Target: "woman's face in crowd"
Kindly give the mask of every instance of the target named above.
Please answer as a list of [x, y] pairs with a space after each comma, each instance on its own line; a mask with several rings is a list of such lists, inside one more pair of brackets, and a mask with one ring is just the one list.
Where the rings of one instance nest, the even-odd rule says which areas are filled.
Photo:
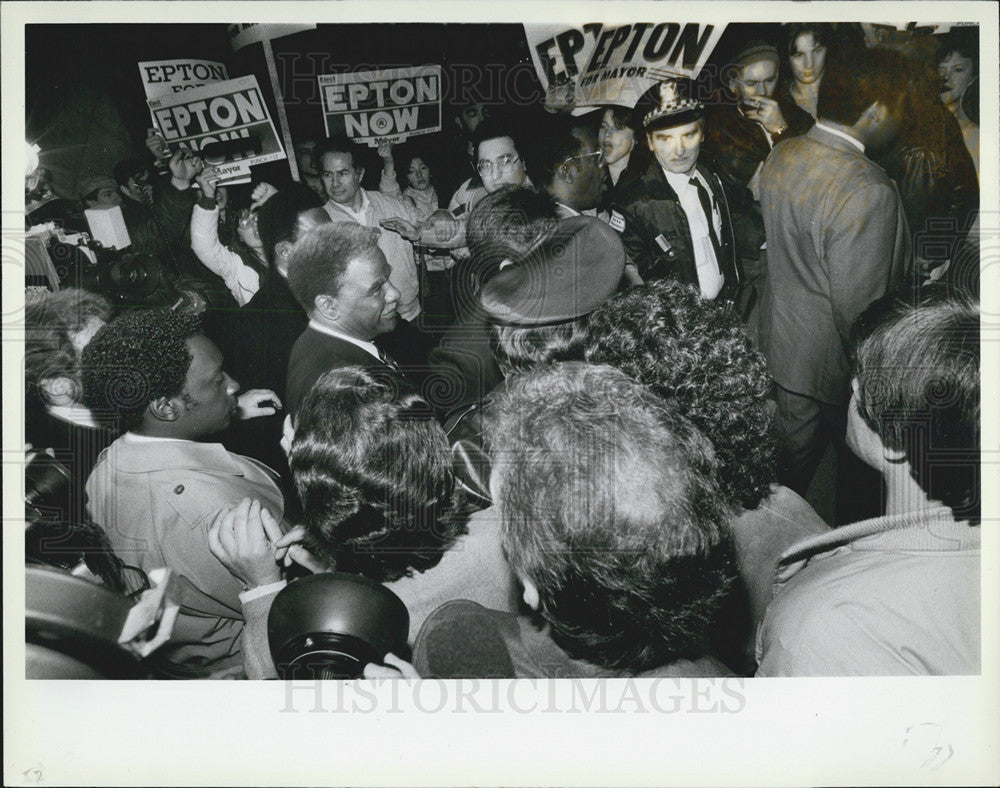
[[790, 57], [790, 66], [795, 79], [799, 82], [805, 84], [812, 84], [821, 77], [825, 67], [826, 46], [818, 43], [812, 32], [805, 32], [796, 37], [794, 50]]
[[630, 129], [617, 127], [612, 110], [606, 110], [603, 116], [599, 132], [598, 143], [603, 155], [603, 161], [607, 164], [614, 164], [629, 155], [635, 144], [634, 132]]
[[417, 190], [425, 190], [430, 184], [430, 171], [428, 166], [424, 163], [422, 159], [414, 157], [411, 162], [406, 175], [408, 184], [413, 188]]
[[942, 86], [941, 99], [946, 106], [957, 104], [966, 88], [976, 75], [973, 60], [956, 52], [951, 52], [939, 64], [938, 71]]

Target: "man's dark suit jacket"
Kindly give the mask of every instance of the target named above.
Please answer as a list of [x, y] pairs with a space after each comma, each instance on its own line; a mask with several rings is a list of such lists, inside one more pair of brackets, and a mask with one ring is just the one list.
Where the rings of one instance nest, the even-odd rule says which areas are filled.
[[[659, 163], [654, 158], [643, 176], [627, 184], [619, 193], [610, 224], [617, 229], [616, 223], [623, 219], [622, 240], [630, 260], [635, 263], [642, 278], [647, 281], [670, 277], [695, 286], [699, 285], [691, 235], [686, 215], [675, 192], [670, 186]], [[737, 290], [738, 278], [735, 260], [735, 237], [728, 203], [719, 177], [699, 162], [697, 169], [709, 184], [713, 203], [717, 205], [722, 219], [721, 249], [716, 255], [725, 283], [717, 298], [723, 300], [734, 298]], [[656, 240], [662, 236], [662, 244]]]
[[319, 377], [330, 370], [350, 366], [360, 366], [397, 385], [412, 388], [401, 374], [357, 345], [307, 326], [293, 347], [289, 361], [285, 393], [286, 412], [294, 416], [303, 400]]

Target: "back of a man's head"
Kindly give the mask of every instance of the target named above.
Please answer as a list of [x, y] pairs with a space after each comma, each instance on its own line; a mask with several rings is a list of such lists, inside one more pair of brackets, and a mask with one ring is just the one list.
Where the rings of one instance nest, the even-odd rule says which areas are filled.
[[281, 242], [292, 242], [296, 241], [297, 223], [299, 215], [309, 210], [322, 207], [323, 201], [313, 190], [304, 184], [294, 183], [278, 192], [265, 202], [258, 212], [258, 234], [268, 261], [273, 264], [275, 246]]
[[477, 269], [487, 276], [497, 271], [504, 260], [514, 260], [521, 256], [541, 237], [552, 230], [558, 223], [555, 204], [548, 195], [526, 187], [503, 186], [498, 190], [483, 197], [469, 215], [466, 231], [467, 244]]
[[[77, 336], [87, 330], [89, 325], [106, 322], [111, 316], [111, 305], [103, 296], [75, 288], [65, 288], [58, 291], [26, 296], [24, 313], [25, 325], [25, 380], [31, 391], [48, 379], [67, 378], [76, 383], [79, 373], [79, 357]], [[75, 398], [78, 402], [81, 392], [76, 391]]]
[[337, 222], [316, 227], [298, 239], [288, 257], [288, 287], [307, 313], [315, 309], [315, 298], [321, 295], [336, 296], [339, 292], [344, 275], [353, 259], [378, 248], [379, 230], [351, 222]]
[[128, 182], [136, 173], [148, 170], [148, 167], [143, 160], [136, 158], [130, 158], [118, 162], [115, 166], [113, 172], [114, 177], [119, 186], [126, 186]]
[[537, 588], [540, 612], [552, 624], [553, 638], [571, 656], [610, 669], [638, 672], [663, 666], [679, 658], [705, 657], [713, 620], [733, 577], [724, 532], [729, 510], [716, 482], [716, 463], [710, 444], [688, 421], [670, 412], [652, 392], [611, 367], [569, 362], [540, 368], [511, 380], [497, 397], [487, 432], [494, 454], [493, 493], [503, 521], [503, 540], [513, 571]]
[[583, 146], [583, 140], [595, 135], [582, 121], [560, 115], [547, 117], [544, 126], [538, 130], [538, 135], [533, 135], [525, 154], [528, 168], [532, 174], [535, 184], [544, 189], [550, 189], [559, 165], [567, 159], [580, 153]]
[[185, 340], [202, 331], [198, 316], [162, 309], [143, 309], [129, 311], [102, 327], [84, 349], [82, 356], [83, 401], [91, 411], [100, 416], [117, 416], [122, 430], [132, 429], [140, 425], [148, 404], [162, 397], [171, 398], [182, 393], [192, 357]]
[[861, 318], [865, 325], [855, 352], [858, 412], [887, 449], [904, 452], [912, 477], [929, 498], [949, 506], [957, 519], [978, 523], [981, 514], [979, 309], [975, 303], [961, 298], [935, 297], [921, 305], [891, 299], [876, 303]]
[[856, 57], [830, 56], [819, 89], [817, 109], [818, 117], [848, 126], [853, 126], [860, 120], [862, 115], [873, 103], [878, 102], [891, 112], [899, 112], [908, 88], [905, 62], [899, 53], [876, 49], [865, 51]]

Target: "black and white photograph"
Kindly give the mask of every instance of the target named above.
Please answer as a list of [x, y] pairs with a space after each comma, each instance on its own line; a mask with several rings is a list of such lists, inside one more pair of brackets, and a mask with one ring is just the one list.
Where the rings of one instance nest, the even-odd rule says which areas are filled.
[[8, 2], [3, 5], [3, 353], [5, 785], [930, 785], [995, 784], [1000, 773], [998, 518], [1000, 279], [997, 13], [991, 2], [384, 3]]

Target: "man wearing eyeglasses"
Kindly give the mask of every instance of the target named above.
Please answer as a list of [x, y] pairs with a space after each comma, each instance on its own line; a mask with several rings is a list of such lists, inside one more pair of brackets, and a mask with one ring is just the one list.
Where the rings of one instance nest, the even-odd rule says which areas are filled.
[[704, 133], [704, 106], [693, 94], [694, 85], [690, 80], [668, 79], [653, 87], [639, 103], [646, 108], [643, 119], [649, 145], [654, 157], [645, 173], [622, 189], [614, 205], [609, 222], [622, 236], [628, 255], [644, 281], [672, 278], [698, 287], [704, 299], [730, 301], [736, 296], [738, 280], [734, 251], [734, 233], [729, 207], [718, 176], [698, 160]]
[[590, 125], [574, 119], [557, 116], [551, 118], [539, 135], [531, 157], [534, 171], [537, 175], [540, 187], [544, 188], [555, 201], [559, 218], [566, 218], [582, 214], [598, 216], [597, 207], [599, 202], [602, 176], [601, 165], [602, 150], [598, 148], [595, 130]]
[[476, 130], [475, 145], [476, 154], [475, 167], [479, 179], [472, 177], [460, 186], [451, 200], [448, 210], [437, 211], [421, 224], [398, 216], [381, 222], [381, 226], [412, 242], [436, 248], [449, 249], [459, 268], [451, 282], [453, 301], [459, 314], [471, 307], [471, 296], [480, 283], [465, 243], [465, 227], [470, 211], [485, 196], [505, 186], [531, 186], [519, 147], [518, 136], [512, 125], [495, 119], [491, 119], [481, 122]]

